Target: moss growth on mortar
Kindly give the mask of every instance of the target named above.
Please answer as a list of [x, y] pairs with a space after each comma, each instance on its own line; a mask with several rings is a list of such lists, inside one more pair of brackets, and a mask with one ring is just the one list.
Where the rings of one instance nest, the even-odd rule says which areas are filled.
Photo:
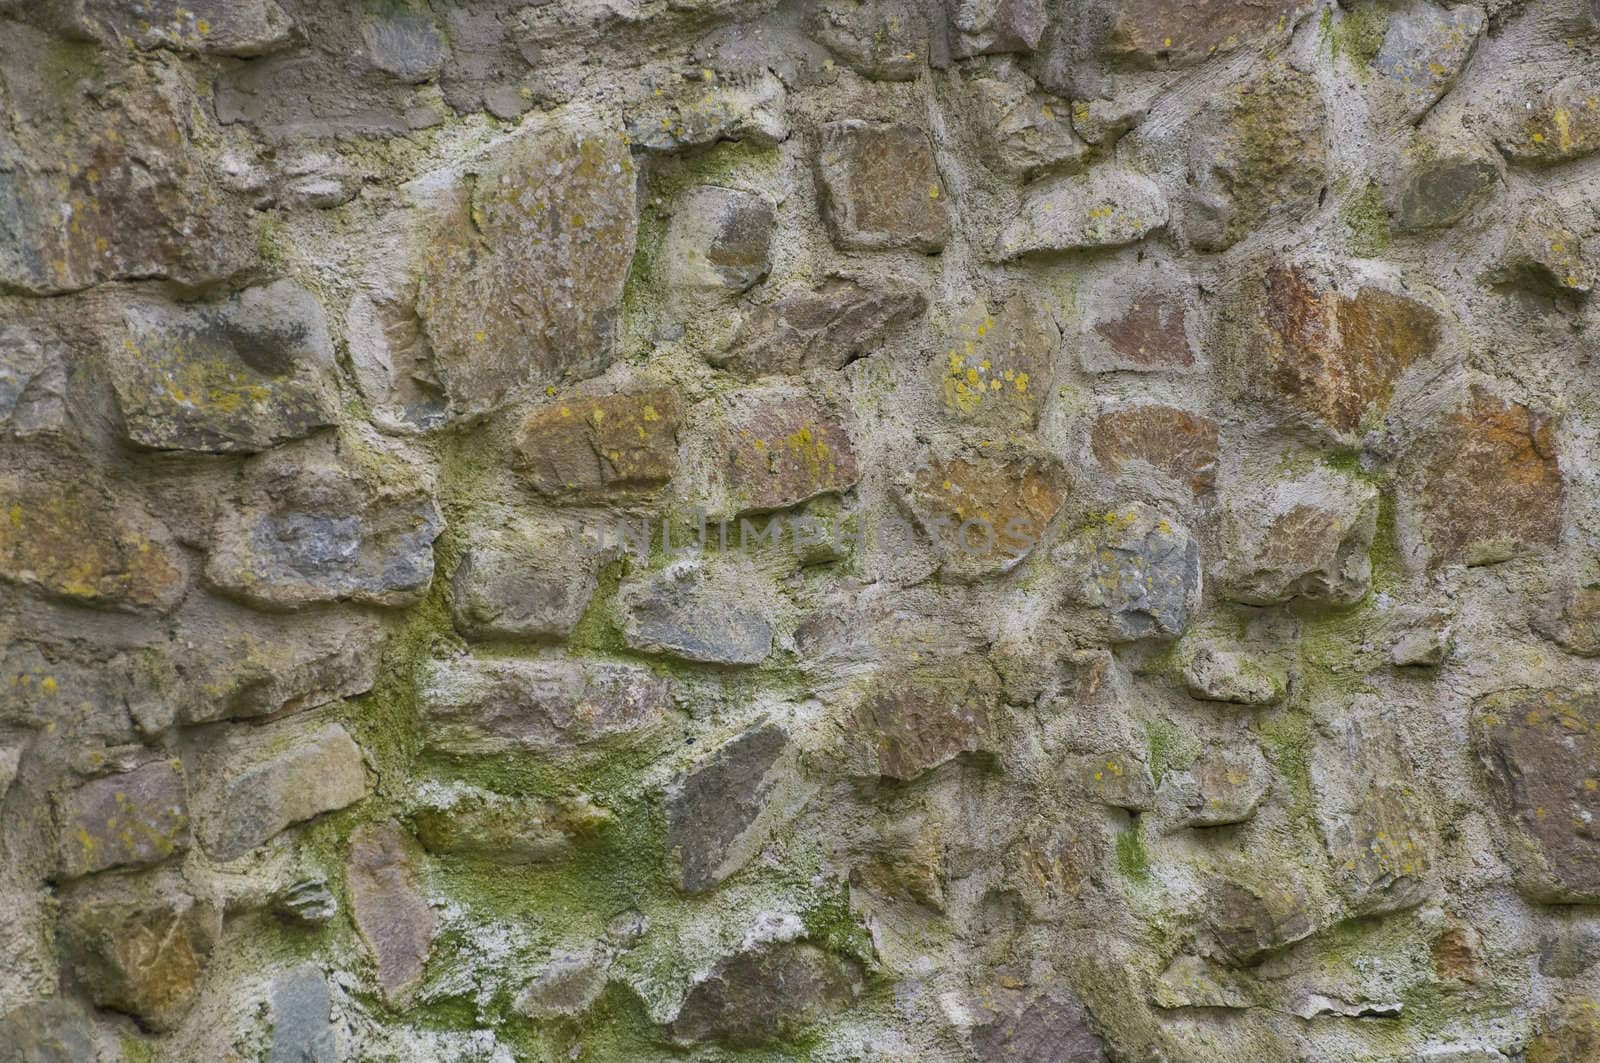
[[1141, 823], [1136, 819], [1131, 826], [1117, 834], [1115, 846], [1117, 864], [1120, 872], [1128, 879], [1135, 882], [1148, 882], [1151, 877], [1151, 872], [1148, 853], [1143, 839]]
[[1159, 788], [1165, 776], [1170, 772], [1184, 771], [1191, 767], [1200, 756], [1201, 750], [1199, 741], [1164, 718], [1146, 722], [1145, 730], [1150, 768], [1155, 786]]
[[1319, 27], [1319, 32], [1330, 56], [1336, 59], [1346, 56], [1357, 68], [1365, 68], [1375, 59], [1381, 49], [1388, 25], [1388, 13], [1381, 5], [1371, 0], [1367, 0], [1343, 12], [1335, 19], [1332, 8], [1324, 9]]
[[868, 972], [876, 969], [876, 956], [870, 933], [856, 916], [850, 905], [848, 885], [841, 881], [819, 895], [813, 904], [800, 914], [808, 940], [830, 951], [855, 959]]
[[1369, 180], [1359, 187], [1340, 193], [1339, 213], [1346, 230], [1349, 250], [1358, 257], [1368, 258], [1378, 256], [1390, 247], [1392, 241], [1388, 213], [1382, 194], [1376, 183]]

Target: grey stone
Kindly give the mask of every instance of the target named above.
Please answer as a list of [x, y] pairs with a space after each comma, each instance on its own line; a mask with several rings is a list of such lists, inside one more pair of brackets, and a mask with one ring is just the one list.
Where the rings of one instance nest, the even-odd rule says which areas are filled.
[[757, 310], [745, 319], [729, 351], [709, 356], [711, 362], [746, 378], [776, 373], [797, 373], [814, 368], [837, 370], [857, 359], [875, 352], [898, 326], [923, 313], [927, 305], [925, 297], [915, 288], [898, 284], [866, 284], [836, 276], [813, 289], [795, 292]]
[[1500, 182], [1499, 170], [1488, 159], [1467, 155], [1451, 155], [1421, 163], [1409, 171], [1399, 195], [1398, 207], [1394, 215], [1395, 224], [1401, 231], [1416, 232], [1453, 225], [1487, 202]]
[[1199, 546], [1186, 529], [1143, 504], [1137, 503], [1106, 513], [1100, 521], [1065, 546], [1064, 557], [1078, 581], [1071, 592], [1080, 603], [1098, 610], [1108, 634], [1119, 641], [1175, 637], [1185, 630], [1200, 601], [1202, 585]]
[[773, 634], [770, 608], [765, 604], [755, 571], [739, 571], [693, 559], [674, 563], [665, 570], [647, 578], [625, 582], [618, 591], [624, 641], [633, 649], [704, 663], [730, 665], [758, 665], [771, 654]]
[[1375, 534], [1379, 496], [1373, 485], [1320, 465], [1315, 470], [1295, 480], [1276, 481], [1250, 493], [1229, 498], [1225, 522], [1226, 552], [1216, 573], [1223, 594], [1230, 599], [1254, 605], [1276, 604], [1299, 598], [1334, 604], [1350, 604], [1362, 599], [1369, 590], [1371, 578], [1370, 548]]
[[1515, 95], [1496, 101], [1501, 104], [1487, 118], [1487, 124], [1502, 154], [1517, 162], [1540, 165], [1558, 164], [1587, 156], [1600, 149], [1600, 84], [1591, 72], [1580, 70], [1551, 84], [1538, 82], [1515, 84]]
[[6, 1063], [93, 1063], [100, 1058], [94, 1025], [76, 1004], [65, 998], [52, 997], [15, 1008], [0, 1018], [0, 1038]]
[[425, 964], [431, 952], [437, 918], [416, 885], [417, 846], [391, 821], [363, 824], [352, 835], [345, 871], [352, 918], [376, 963], [377, 974], [385, 999], [395, 1006], [407, 1002], [420, 984]]
[[637, 666], [565, 660], [464, 659], [429, 662], [422, 670], [419, 691], [426, 739], [432, 748], [449, 753], [489, 753], [512, 752], [559, 753], [650, 734], [665, 723], [671, 700], [668, 683]]
[[1033, 985], [1016, 970], [998, 970], [992, 985], [984, 985], [971, 1002], [975, 1020], [969, 1036], [975, 1057], [983, 1063], [1103, 1063], [1107, 1058], [1105, 1047], [1086, 1008], [1066, 984]]
[[788, 734], [779, 726], [768, 724], [749, 730], [721, 747], [691, 771], [676, 778], [666, 794], [668, 844], [679, 865], [678, 885], [687, 892], [700, 893], [715, 887], [746, 863], [765, 838], [765, 832], [757, 828], [770, 794], [779, 779], [780, 760], [789, 748]]
[[364, 461], [337, 448], [318, 446], [302, 449], [282, 448], [260, 456], [248, 466], [214, 530], [205, 572], [212, 586], [252, 604], [283, 609], [340, 599], [391, 607], [417, 602], [431, 582], [434, 564], [432, 544], [444, 525], [429, 487], [413, 468], [386, 454], [363, 454]]
[[806, 943], [789, 942], [761, 946], [726, 958], [692, 986], [669, 1030], [674, 1039], [689, 1043], [712, 1041], [735, 1047], [754, 1047], [788, 1035], [817, 1019], [850, 1007], [864, 992], [864, 975], [858, 963]]
[[1485, 278], [1494, 284], [1525, 288], [1540, 292], [1554, 292], [1586, 295], [1595, 287], [1595, 275], [1586, 262], [1581, 238], [1553, 207], [1540, 205], [1522, 214], [1505, 231]]
[[269, 990], [272, 1019], [272, 1039], [266, 1063], [336, 1063], [341, 1057], [332, 1016], [332, 1003], [328, 984], [320, 970], [308, 965], [285, 972], [274, 979]]
[[175, 678], [162, 691], [183, 723], [198, 724], [220, 720], [280, 718], [368, 692], [376, 681], [384, 631], [375, 618], [344, 615], [307, 617], [303, 624], [279, 618], [264, 623], [226, 624], [209, 615], [183, 624], [179, 637], [183, 643], [164, 651], [170, 659], [193, 667], [183, 681]]
[[1581, 918], [1562, 922], [1553, 932], [1540, 936], [1538, 966], [1541, 974], [1559, 978], [1577, 978], [1600, 962], [1600, 926]]
[[290, 43], [295, 24], [275, 0], [143, 0], [132, 4], [116, 0], [75, 0], [70, 5], [76, 26], [107, 44], [131, 45], [143, 49], [162, 48], [208, 55], [239, 57], [260, 56], [286, 47]]
[[770, 243], [774, 222], [773, 207], [759, 195], [715, 186], [700, 186], [683, 196], [673, 213], [661, 253], [668, 283], [677, 289], [743, 292], [765, 277], [770, 265]]
[[1189, 695], [1200, 700], [1254, 706], [1271, 705], [1282, 698], [1287, 684], [1282, 672], [1247, 654], [1201, 646], [1184, 660], [1182, 673]]
[[1037, 91], [1034, 82], [1011, 62], [1002, 59], [968, 76], [967, 87], [975, 106], [976, 127], [989, 144], [989, 150], [1004, 171], [1030, 178], [1052, 171], [1071, 172], [1082, 169], [1089, 149], [1076, 135], [1071, 124], [1072, 104], [1065, 99]]
[[313, 878], [295, 881], [271, 898], [271, 910], [280, 917], [290, 921], [308, 926], [324, 926], [332, 922], [339, 909], [338, 902], [324, 879]]
[[1045, 29], [1047, 18], [1044, 0], [949, 0], [951, 27], [955, 30], [951, 46], [954, 55], [961, 58], [999, 53], [1032, 51], [1038, 46]]
[[1403, 101], [1403, 115], [1406, 121], [1417, 122], [1455, 84], [1474, 49], [1486, 23], [1485, 14], [1476, 6], [1464, 4], [1445, 9], [1430, 5], [1391, 13], [1382, 44], [1373, 62], [1374, 68], [1388, 79]]
[[1209, 884], [1207, 910], [1208, 923], [1223, 953], [1236, 963], [1249, 965], [1258, 962], [1270, 953], [1309, 936], [1315, 930], [1312, 901], [1303, 884], [1293, 877], [1285, 877], [1279, 881], [1256, 881], [1236, 872], [1232, 877], [1215, 879]]
[[607, 983], [607, 970], [604, 963], [591, 954], [556, 956], [518, 995], [511, 1006], [518, 1013], [536, 1020], [545, 1020], [575, 1017], [588, 1011], [598, 1000]]
[[1237, 749], [1217, 749], [1206, 752], [1185, 772], [1169, 776], [1163, 780], [1157, 803], [1174, 827], [1212, 827], [1246, 822], [1254, 816], [1270, 785], [1271, 771], [1258, 747], [1252, 745]]
[[438, 27], [428, 18], [416, 15], [398, 14], [367, 23], [362, 28], [362, 40], [369, 62], [373, 68], [408, 83], [422, 83], [436, 78], [444, 66], [447, 55], [447, 47]]
[[66, 391], [68, 354], [66, 346], [43, 328], [32, 328], [20, 321], [0, 325], [0, 433], [20, 438], [58, 432], [67, 425]]
[[57, 845], [61, 873], [68, 878], [121, 866], [138, 867], [158, 863], [189, 846], [189, 811], [182, 769], [177, 761], [155, 761], [134, 770], [89, 781], [59, 798], [56, 811]]
[[419, 840], [428, 852], [471, 857], [506, 865], [546, 863], [571, 854], [575, 847], [600, 836], [615, 822], [612, 814], [583, 795], [569, 795], [558, 799], [507, 796], [487, 791], [457, 787], [443, 794], [428, 796], [409, 816]]
[[914, 0], [820, 0], [815, 9], [812, 35], [842, 61], [863, 76], [877, 80], [894, 81], [913, 81], [929, 62], [929, 29], [924, 5]]
[[124, 311], [125, 334], [108, 338], [107, 366], [129, 441], [145, 448], [252, 454], [334, 423], [334, 398], [326, 378], [334, 364], [324, 311], [312, 293], [285, 280], [246, 290], [218, 305], [195, 308], [149, 302], [131, 302]]
[[593, 502], [646, 496], [668, 484], [677, 469], [679, 433], [683, 418], [682, 404], [672, 389], [597, 396], [579, 396], [535, 408], [523, 419], [516, 436], [512, 465], [539, 495], [565, 502]]
[[260, 846], [290, 826], [326, 812], [342, 809], [366, 797], [367, 772], [362, 751], [341, 724], [332, 724], [280, 751], [261, 756], [231, 772], [211, 801], [200, 831], [206, 852], [217, 860], [233, 860]]
[[1390, 661], [1398, 667], [1435, 667], [1442, 663], [1449, 654], [1451, 645], [1451, 615], [1443, 611], [1434, 611], [1418, 617], [1406, 617], [1412, 624], [1399, 633], [1390, 649]]
[[945, 186], [937, 170], [931, 144], [925, 131], [909, 125], [871, 123], [855, 119], [826, 123], [821, 130], [821, 145], [817, 160], [817, 185], [824, 218], [835, 246], [849, 250], [911, 249], [930, 254], [941, 250], [949, 237], [950, 223]]
[[571, 635], [584, 614], [597, 587], [597, 571], [602, 557], [580, 547], [575, 527], [514, 522], [476, 537], [465, 551], [453, 577], [452, 611], [457, 629], [472, 638], [531, 640], [560, 640]]
[[646, 84], [647, 93], [637, 101], [624, 107], [625, 127], [629, 143], [651, 152], [674, 152], [712, 144], [726, 139], [771, 146], [789, 136], [785, 113], [787, 98], [783, 83], [766, 68], [723, 71], [697, 67], [677, 78], [668, 78], [653, 86]]
[[1168, 224], [1168, 207], [1164, 194], [1152, 180], [1134, 172], [1102, 166], [1085, 173], [1042, 182], [1027, 191], [1017, 217], [1006, 225], [995, 241], [993, 252], [995, 258], [1005, 262], [1031, 254], [1115, 247], [1134, 243]]
[[1151, 811], [1155, 806], [1155, 784], [1148, 764], [1141, 752], [1125, 748], [1064, 757], [1064, 774], [1078, 790], [1104, 805], [1137, 813]]
[[1554, 642], [1567, 652], [1582, 657], [1600, 657], [1600, 588], [1575, 586], [1569, 583], [1548, 594], [1533, 607], [1529, 623], [1536, 632]]

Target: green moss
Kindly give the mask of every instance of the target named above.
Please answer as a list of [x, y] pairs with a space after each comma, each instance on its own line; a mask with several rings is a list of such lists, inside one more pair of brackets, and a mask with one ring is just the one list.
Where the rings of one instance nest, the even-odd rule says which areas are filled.
[[1388, 13], [1376, 2], [1366, 2], [1342, 13], [1337, 20], [1332, 19], [1331, 10], [1325, 10], [1320, 28], [1324, 35], [1330, 55], [1336, 59], [1345, 55], [1357, 67], [1366, 67], [1375, 59], [1381, 49], [1388, 25]]
[[1290, 813], [1292, 820], [1306, 822], [1312, 811], [1310, 756], [1313, 742], [1312, 723], [1308, 712], [1296, 707], [1290, 707], [1259, 719], [1253, 728], [1260, 738], [1264, 753], [1274, 768], [1289, 787], [1291, 795]]
[[1148, 854], [1142, 836], [1142, 826], [1136, 821], [1130, 828], [1119, 833], [1116, 839], [1116, 858], [1118, 867], [1122, 874], [1132, 881], [1141, 882], [1150, 880], [1150, 867]]
[[1348, 245], [1352, 253], [1359, 257], [1376, 257], [1390, 247], [1391, 239], [1388, 212], [1383, 202], [1382, 193], [1374, 182], [1369, 181], [1357, 191], [1341, 197], [1339, 209], [1341, 218], [1347, 232]]
[[1155, 784], [1158, 788], [1167, 772], [1186, 770], [1194, 764], [1201, 752], [1199, 741], [1162, 718], [1146, 723], [1145, 728], [1149, 757], [1149, 764]]
[[862, 924], [850, 906], [848, 885], [840, 880], [831, 889], [823, 893], [801, 916], [807, 939], [821, 947], [855, 959], [869, 972], [876, 968], [876, 958], [870, 933]]
[[1375, 591], [1392, 588], [1404, 582], [1407, 576], [1400, 554], [1396, 521], [1396, 508], [1393, 496], [1386, 492], [1380, 496], [1374, 537], [1370, 553], [1373, 587]]

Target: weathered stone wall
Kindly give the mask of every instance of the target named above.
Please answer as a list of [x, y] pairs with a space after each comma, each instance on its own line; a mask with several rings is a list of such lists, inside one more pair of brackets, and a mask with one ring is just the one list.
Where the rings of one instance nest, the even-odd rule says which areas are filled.
[[28, 1060], [681, 1060], [1596, 1063], [1600, 1037], [1600, 386], [1593, 361], [1595, 231], [1600, 228], [1600, 7], [1589, 0], [1316, 0], [0, 0], [0, 1058]]

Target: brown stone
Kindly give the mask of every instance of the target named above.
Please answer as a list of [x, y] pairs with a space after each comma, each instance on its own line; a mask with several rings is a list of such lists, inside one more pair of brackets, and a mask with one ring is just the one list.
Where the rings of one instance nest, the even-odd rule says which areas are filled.
[[1371, 584], [1370, 550], [1375, 536], [1379, 504], [1378, 492], [1371, 484], [1320, 464], [1301, 477], [1265, 485], [1266, 489], [1230, 495], [1225, 501], [1226, 556], [1218, 571], [1223, 594], [1230, 599], [1254, 605], [1279, 604], [1296, 598], [1347, 605], [1362, 600]]
[[942, 249], [950, 233], [945, 187], [938, 173], [928, 135], [917, 127], [848, 120], [824, 124], [822, 131], [822, 146], [817, 162], [818, 189], [825, 220], [835, 245], [846, 250], [910, 249], [932, 254]]
[[140, 876], [101, 876], [77, 885], [63, 898], [61, 932], [64, 960], [97, 1005], [134, 1016], [146, 1028], [159, 1032], [174, 1028], [192, 1006], [198, 993], [201, 975], [221, 929], [221, 911], [213, 905], [188, 893], [176, 875], [158, 873]]
[[1600, 588], [1588, 587], [1566, 587], [1552, 593], [1535, 610], [1531, 619], [1534, 630], [1555, 642], [1568, 652], [1581, 657], [1600, 657]]
[[928, 65], [929, 37], [927, 21], [922, 5], [914, 0], [823, 0], [816, 6], [812, 35], [846, 64], [865, 77], [888, 81], [910, 81]]
[[995, 972], [991, 983], [978, 987], [971, 1004], [976, 1021], [970, 1033], [973, 1054], [980, 1063], [1103, 1063], [1107, 1058], [1105, 1047], [1085, 1006], [1066, 985], [1031, 986], [1017, 969], [1003, 968]]
[[716, 1041], [732, 1047], [753, 1047], [790, 1033], [818, 1018], [850, 1007], [864, 990], [863, 972], [856, 962], [800, 941], [767, 945], [736, 954], [720, 962], [705, 978], [693, 984], [669, 1031], [680, 1042]]
[[1215, 489], [1218, 448], [1217, 426], [1214, 421], [1173, 407], [1154, 405], [1135, 405], [1103, 413], [1091, 427], [1091, 448], [1098, 462], [1114, 477], [1130, 462], [1143, 462], [1189, 490], [1196, 499], [1212, 493]]
[[1513, 840], [1513, 863], [1521, 890], [1533, 899], [1551, 902], [1600, 902], [1600, 833], [1595, 824], [1600, 804], [1600, 702], [1592, 692], [1560, 688], [1507, 690], [1486, 696], [1475, 703], [1472, 715], [1473, 742]]
[[1496, 117], [1498, 129], [1495, 135], [1497, 145], [1508, 158], [1525, 163], [1550, 164], [1572, 160], [1600, 150], [1600, 85], [1580, 75], [1575, 74], [1562, 80], [1543, 93], [1532, 107], [1504, 108]]
[[1255, 882], [1236, 878], [1215, 881], [1210, 892], [1209, 921], [1218, 942], [1229, 957], [1240, 964], [1252, 964], [1269, 953], [1310, 935], [1314, 929], [1310, 911], [1310, 899], [1300, 884], [1291, 880], [1280, 882]]
[[350, 902], [352, 919], [376, 962], [378, 978], [386, 999], [395, 1004], [407, 1000], [419, 983], [431, 948], [437, 918], [417, 888], [415, 867], [419, 847], [392, 821], [361, 825], [352, 835], [346, 866], [346, 886]]
[[1236, 354], [1236, 372], [1265, 400], [1284, 403], [1342, 440], [1353, 440], [1369, 413], [1385, 409], [1397, 377], [1413, 362], [1435, 351], [1441, 340], [1440, 317], [1435, 311], [1409, 298], [1365, 285], [1351, 298], [1318, 284], [1303, 267], [1272, 261], [1246, 286], [1236, 311], [1242, 333]]
[[1099, 352], [1085, 355], [1085, 367], [1094, 370], [1126, 369], [1139, 370], [1156, 370], [1168, 368], [1186, 368], [1194, 365], [1194, 356], [1186, 330], [1187, 308], [1181, 293], [1173, 289], [1151, 287], [1143, 289], [1120, 315], [1098, 321], [1092, 328], [1109, 350], [1110, 358]]
[[1600, 1004], [1593, 1000], [1575, 999], [1553, 1009], [1539, 1019], [1537, 1033], [1527, 1046], [1524, 1063], [1589, 1063], [1600, 1058]]
[[188, 805], [181, 766], [175, 761], [156, 761], [130, 771], [93, 780], [57, 799], [57, 842], [62, 875], [74, 877], [119, 866], [143, 866], [155, 864], [188, 847], [190, 834]]
[[898, 284], [869, 286], [843, 277], [833, 277], [813, 289], [796, 292], [756, 311], [743, 323], [729, 351], [709, 360], [741, 377], [749, 378], [776, 373], [796, 373], [815, 368], [835, 370], [877, 351], [896, 327], [923, 313], [927, 305], [925, 297], [915, 289]]
[[844, 492], [854, 486], [859, 477], [854, 450], [848, 432], [837, 414], [806, 397], [776, 398], [749, 402], [728, 415], [723, 432], [726, 482], [739, 514], [780, 510], [823, 494]]
[[1441, 980], [1475, 985], [1484, 977], [1483, 944], [1480, 936], [1474, 928], [1466, 924], [1454, 924], [1449, 926], [1435, 938], [1431, 949], [1435, 972]]
[[965, 58], [983, 55], [1033, 51], [1038, 45], [1048, 22], [1045, 2], [1041, 0], [950, 0], [950, 23], [955, 32], [950, 48], [955, 56]]
[[990, 740], [991, 717], [999, 708], [1000, 689], [997, 674], [984, 658], [974, 655], [959, 655], [943, 661], [881, 673], [873, 682], [862, 709], [862, 728], [877, 739], [877, 765], [879, 775], [906, 782], [960, 755], [985, 749]]
[[677, 434], [681, 425], [681, 411], [674, 391], [663, 389], [633, 394], [606, 396], [592, 399], [576, 398], [535, 409], [524, 421], [516, 437], [514, 463], [526, 481], [541, 495], [564, 500], [586, 501], [645, 493], [666, 485], [677, 467]]
[[1067, 497], [1070, 476], [1058, 458], [1044, 452], [991, 448], [961, 456], [931, 458], [918, 467], [905, 493], [909, 507], [935, 545], [948, 572], [967, 577], [980, 577], [1010, 570], [1031, 554]]
[[1298, 4], [1276, 0], [1122, 0], [1114, 5], [1111, 29], [1101, 48], [1106, 55], [1143, 67], [1169, 66], [1180, 67], [1196, 65], [1217, 54], [1231, 51], [1241, 44], [1291, 26]]
[[335, 723], [265, 755], [255, 752], [228, 777], [209, 803], [212, 812], [202, 822], [201, 838], [208, 854], [217, 860], [232, 860], [258, 847], [292, 825], [353, 804], [366, 796], [368, 780], [363, 751], [341, 724]]
[[934, 363], [945, 408], [958, 420], [1000, 428], [1033, 429], [1054, 380], [1054, 359], [1060, 344], [1060, 333], [1048, 311], [1027, 295], [1012, 296], [995, 314], [982, 302], [972, 305], [953, 325], [946, 350]]
[[1443, 418], [1408, 454], [1405, 463], [1411, 488], [1401, 499], [1416, 515], [1432, 565], [1493, 563], [1560, 540], [1565, 499], [1564, 480], [1556, 450], [1553, 419], [1517, 402], [1500, 399], [1481, 386], [1474, 386], [1467, 401]]

